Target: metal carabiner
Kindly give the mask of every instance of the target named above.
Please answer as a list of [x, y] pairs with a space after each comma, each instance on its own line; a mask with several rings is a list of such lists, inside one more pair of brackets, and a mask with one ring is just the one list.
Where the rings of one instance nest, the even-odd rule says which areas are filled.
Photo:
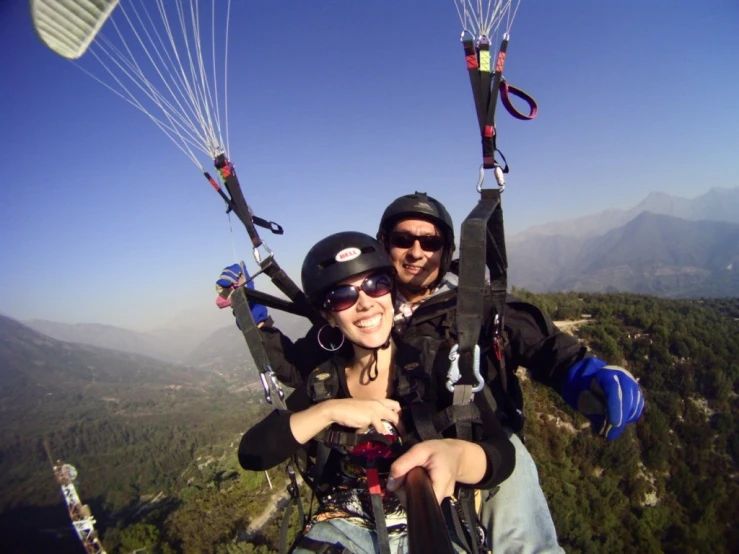
[[[461, 375], [458, 364], [459, 354], [459, 345], [455, 344], [450, 351], [449, 355], [449, 359], [451, 363], [447, 374], [446, 387], [449, 392], [454, 392], [454, 387], [461, 377]], [[475, 345], [473, 357], [473, 373], [477, 381], [471, 392], [479, 392], [484, 387], [484, 382], [480, 372], [480, 350], [479, 345]]]
[[[276, 376], [270, 366], [266, 366], [265, 372], [260, 372], [259, 375], [264, 390], [266, 402], [272, 405], [272, 387], [276, 391], [280, 399], [284, 401], [284, 392], [276, 378]], [[269, 382], [267, 378], [267, 377], [269, 377]]]
[[[279, 383], [274, 372], [268, 364], [264, 371], [259, 373], [260, 380], [264, 389], [265, 397], [267, 403], [272, 404], [272, 391], [271, 385], [277, 393], [280, 399], [284, 401], [284, 392]], [[266, 378], [269, 377], [269, 382]]]
[[504, 172], [500, 165], [496, 163], [493, 169], [493, 172], [497, 183], [501, 193], [505, 190], [505, 181]]
[[478, 193], [482, 193], [482, 188], [485, 176], [484, 167], [485, 166], [481, 164], [479, 170], [479, 176], [477, 184], [477, 189]]
[[277, 380], [276, 375], [273, 371], [269, 365], [266, 371], [269, 375], [274, 388], [277, 392], [280, 399], [284, 401], [284, 392]]
[[264, 391], [265, 397], [266, 402], [271, 405], [272, 404], [272, 400], [270, 388], [265, 373], [260, 372], [259, 375]]
[[253, 255], [256, 262], [261, 266], [263, 262], [259, 248], [264, 248], [267, 254], [266, 258], [264, 260], [265, 262], [274, 256], [273, 252], [263, 240], [261, 244], [253, 249]]
[[[493, 168], [493, 173], [501, 193], [505, 190], [505, 180], [503, 168], [498, 164], [496, 162]], [[477, 184], [477, 189], [478, 193], [481, 193], [484, 180], [485, 173], [484, 165], [481, 165], [479, 171], [479, 176]]]
[[460, 42], [464, 42], [467, 40], [473, 40], [474, 42], [474, 36], [468, 29], [467, 31], [466, 26], [461, 33], [460, 38]]
[[458, 360], [459, 356], [458, 351], [458, 343], [451, 348], [449, 355], [449, 359], [451, 363], [447, 374], [446, 387], [450, 392], [454, 392], [454, 386], [461, 376], [458, 365]]

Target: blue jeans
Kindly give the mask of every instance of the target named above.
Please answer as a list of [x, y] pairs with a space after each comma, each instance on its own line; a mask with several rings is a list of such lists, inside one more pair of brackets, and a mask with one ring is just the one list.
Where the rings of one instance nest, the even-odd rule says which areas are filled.
[[482, 490], [482, 504], [480, 512], [480, 520], [487, 533], [488, 541], [492, 540], [492, 551], [497, 554], [518, 554], [551, 553], [564, 554], [564, 550], [558, 545], [556, 532], [546, 499], [541, 488], [535, 462], [519, 438], [508, 429], [506, 430], [517, 454], [515, 468], [510, 477], [500, 485], [500, 489], [492, 498], [488, 498], [490, 491]]
[[[326, 542], [344, 547], [353, 554], [375, 554], [380, 551], [376, 531], [359, 526], [340, 518], [336, 518], [316, 523], [305, 536], [320, 542]], [[408, 554], [408, 537], [407, 532], [393, 534], [389, 536], [390, 552], [394, 554]], [[292, 552], [296, 554], [314, 554], [314, 550], [303, 549], [299, 542]], [[465, 550], [453, 543], [454, 551], [460, 554], [464, 554]]]

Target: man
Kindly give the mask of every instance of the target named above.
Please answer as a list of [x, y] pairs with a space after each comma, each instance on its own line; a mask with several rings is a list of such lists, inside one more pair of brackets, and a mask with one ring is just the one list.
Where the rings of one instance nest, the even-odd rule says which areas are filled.
[[[589, 355], [574, 337], [559, 331], [537, 307], [507, 295], [502, 362], [498, 361], [491, 336], [483, 332], [480, 337], [481, 357], [485, 362], [484, 375], [497, 405], [497, 413], [516, 449], [516, 465], [512, 475], [502, 484], [497, 492], [483, 491], [480, 516], [493, 551], [506, 553], [563, 552], [557, 542], [556, 531], [538, 479], [535, 463], [516, 433], [523, 428], [523, 397], [515, 369], [526, 366], [534, 378], [556, 389], [569, 404], [591, 420], [594, 431], [612, 440], [619, 436], [627, 425], [640, 417], [643, 407], [643, 396], [638, 384], [628, 372]], [[441, 203], [423, 192], [398, 197], [383, 213], [377, 235], [378, 241], [385, 246], [397, 272], [396, 328], [406, 339], [425, 337], [456, 341], [455, 326], [457, 276], [450, 272], [454, 250], [454, 229], [450, 215]], [[322, 329], [311, 329], [306, 337], [294, 343], [275, 329], [264, 306], [252, 305], [252, 313], [261, 330], [273, 369], [283, 383], [294, 387], [327, 357], [318, 345], [326, 347], [328, 340], [320, 334]], [[217, 283], [223, 299], [232, 286], [243, 281], [239, 265], [227, 267]], [[489, 322], [494, 314], [485, 314]]]

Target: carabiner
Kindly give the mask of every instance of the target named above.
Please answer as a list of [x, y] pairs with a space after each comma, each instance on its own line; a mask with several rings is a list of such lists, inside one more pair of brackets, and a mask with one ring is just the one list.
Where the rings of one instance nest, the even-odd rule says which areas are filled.
[[[280, 399], [284, 401], [284, 392], [278, 382], [275, 374], [269, 365], [267, 365], [264, 371], [259, 373], [260, 380], [264, 389], [265, 397], [267, 403], [272, 404], [272, 386], [277, 393]], [[267, 377], [269, 377], [269, 382], [267, 378]]]
[[[493, 173], [501, 193], [505, 190], [505, 184], [504, 169], [496, 162], [493, 168]], [[485, 173], [484, 165], [480, 165], [479, 174], [477, 185], [477, 189], [478, 193], [482, 193], [482, 188], [484, 181]]]
[[256, 262], [261, 266], [263, 262], [259, 249], [261, 246], [266, 251], [267, 255], [264, 260], [265, 262], [274, 256], [273, 252], [263, 240], [259, 246], [254, 248], [253, 251], [253, 255]]
[[271, 405], [272, 404], [272, 400], [270, 388], [265, 374], [260, 372], [259, 375], [264, 391], [265, 397], [266, 402]]
[[277, 392], [280, 399], [284, 401], [284, 392], [277, 380], [276, 375], [273, 371], [270, 366], [267, 366], [267, 370], [266, 370], [270, 377], [272, 384], [274, 388]]
[[493, 169], [493, 172], [501, 193], [505, 190], [505, 181], [504, 172], [501, 166], [496, 163]]
[[477, 189], [478, 193], [481, 193], [485, 175], [484, 165], [481, 164], [479, 170], [479, 176], [477, 184]]
[[465, 28], [461, 33], [460, 38], [460, 42], [470, 41], [474, 41], [474, 36], [470, 31]]
[[[450, 351], [449, 355], [449, 359], [451, 363], [447, 376], [446, 387], [449, 392], [454, 392], [454, 387], [461, 377], [461, 375], [458, 364], [459, 354], [459, 345], [455, 344]], [[479, 345], [475, 345], [473, 357], [473, 373], [477, 382], [472, 388], [472, 392], [479, 392], [484, 387], [484, 382], [480, 372], [480, 350]]]

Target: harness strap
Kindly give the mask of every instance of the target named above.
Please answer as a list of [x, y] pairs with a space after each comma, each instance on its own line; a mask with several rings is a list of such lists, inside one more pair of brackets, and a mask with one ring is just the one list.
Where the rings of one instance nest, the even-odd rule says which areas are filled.
[[317, 443], [317, 450], [314, 464], [310, 471], [311, 478], [315, 484], [319, 483], [325, 467], [328, 461], [332, 449], [327, 445], [321, 442]]
[[313, 439], [323, 444], [328, 448], [350, 449], [364, 443], [371, 442], [378, 442], [391, 447], [395, 443], [385, 435], [376, 432], [372, 432], [360, 434], [353, 431], [345, 431], [329, 427], [318, 434]]
[[459, 423], [472, 423], [481, 422], [480, 410], [477, 406], [471, 403], [459, 405], [453, 405], [436, 414], [433, 418], [433, 425], [437, 433], [441, 434], [447, 429]]
[[[483, 315], [484, 303], [479, 300], [486, 296], [485, 269], [487, 265], [490, 276], [489, 290], [496, 318], [493, 328], [493, 340], [500, 340], [504, 322], [504, 313], [507, 284], [507, 261], [501, 203], [500, 190], [483, 189], [478, 203], [463, 223], [460, 244], [459, 282], [457, 304], [457, 326], [459, 350], [459, 367], [461, 374], [459, 384], [473, 384], [475, 380], [473, 369], [474, 349], [478, 344], [483, 323]], [[501, 377], [507, 390], [505, 372], [501, 372]]]
[[293, 505], [297, 504], [299, 513], [299, 520], [301, 521], [301, 525], [304, 525], [305, 518], [301, 499], [298, 493], [297, 497], [293, 497], [291, 492], [291, 498], [286, 507], [280, 529], [279, 546], [278, 552], [281, 554], [286, 554], [288, 551], [287, 538], [288, 540], [288, 533], [290, 525], [290, 518], [292, 511]]
[[[289, 462], [286, 467], [286, 472], [290, 481], [287, 487], [290, 499], [286, 507], [280, 529], [279, 546], [279, 554], [286, 554], [288, 550], [287, 542], [290, 523], [290, 518], [293, 506], [297, 505], [301, 528], [304, 529], [307, 522], [297, 481], [293, 462]], [[295, 454], [293, 461], [299, 472], [303, 475]]]
[[458, 508], [461, 512], [462, 527], [468, 540], [468, 547], [472, 554], [479, 554], [481, 546], [480, 537], [477, 532], [477, 520], [474, 502], [474, 489], [470, 488], [462, 488], [460, 487], [458, 491]]
[[[509, 84], [503, 79], [500, 84], [500, 96], [502, 104], [513, 117], [520, 120], [530, 120], [536, 117], [538, 113], [538, 106], [535, 100], [529, 94], [522, 90]], [[527, 103], [529, 107], [529, 113], [525, 114], [516, 109], [510, 99], [511, 95], [518, 97]]]
[[[221, 188], [216, 180], [208, 173], [204, 172], [205, 177], [228, 206], [228, 212], [233, 212], [243, 224], [252, 243], [254, 257], [260, 267], [259, 273], [266, 273], [279, 290], [292, 301], [292, 306], [283, 300], [272, 297], [276, 302], [271, 302], [272, 307], [279, 303], [281, 309], [307, 317], [315, 324], [324, 321], [318, 311], [311, 307], [306, 296], [281, 268], [274, 259], [273, 253], [261, 239], [255, 225], [270, 229], [273, 233], [282, 234], [283, 230], [280, 225], [255, 216], [245, 199], [233, 165], [224, 154], [219, 154], [213, 162], [226, 188], [228, 196]], [[258, 369], [267, 402], [281, 408], [285, 409], [284, 394], [271, 368], [270, 361], [250, 312], [245, 291], [245, 286], [235, 288], [231, 296], [231, 300], [234, 314]], [[263, 260], [259, 248], [265, 249], [268, 255]], [[274, 392], [278, 393], [275, 399]]]
[[429, 408], [425, 403], [417, 403], [410, 406], [411, 416], [417, 435], [421, 441], [437, 439], [443, 438], [440, 434], [434, 422], [433, 417]]
[[303, 306], [294, 302], [279, 298], [272, 295], [256, 289], [245, 288], [246, 295], [249, 301], [266, 306], [267, 308], [271, 308], [310, 319], [313, 317], [313, 314]]
[[[276, 234], [284, 234], [282, 226], [254, 215], [244, 196], [233, 165], [222, 153], [213, 161], [226, 188], [228, 195], [224, 192], [215, 180], [206, 171], [204, 175], [211, 185], [227, 204], [229, 212], [233, 212], [243, 224], [253, 245], [255, 258], [260, 266], [260, 272], [266, 273], [271, 279], [277, 288], [295, 303], [303, 313], [298, 313], [310, 318], [313, 323], [324, 321], [310, 304], [302, 291], [281, 268], [274, 259], [273, 253], [259, 235], [255, 225], [269, 229]], [[267, 252], [267, 257], [263, 260], [258, 250], [262, 246]]]
[[262, 340], [261, 334], [255, 323], [244, 291], [245, 286], [235, 288], [231, 296], [231, 303], [234, 315], [252, 356], [259, 373], [267, 402], [281, 409], [286, 409], [284, 398], [284, 392], [280, 386], [272, 369], [270, 361]]
[[458, 543], [463, 547], [466, 552], [470, 553], [474, 552], [473, 547], [470, 543], [470, 538], [463, 520], [463, 516], [458, 507], [458, 501], [451, 498], [445, 498], [442, 502], [441, 507], [445, 521], [451, 524], [451, 531], [456, 538]]
[[377, 467], [371, 464], [365, 470], [367, 481], [368, 490], [370, 494], [371, 503], [375, 525], [375, 529], [378, 537], [378, 543], [380, 554], [390, 554], [389, 538], [382, 500], [382, 491]]
[[[458, 283], [456, 321], [459, 358], [458, 364], [461, 375], [455, 390], [461, 385], [476, 385], [474, 373], [474, 350], [478, 343], [483, 321], [483, 303], [479, 300], [485, 296], [485, 280], [486, 246], [488, 238], [488, 221], [500, 201], [499, 191], [490, 189], [482, 190], [480, 201], [463, 222], [460, 242], [459, 285]], [[497, 193], [497, 199], [488, 193]]]
[[[476, 46], [474, 36], [465, 32], [462, 42], [476, 110], [481, 136], [484, 169], [491, 169], [501, 167], [495, 158], [496, 152], [502, 156], [496, 145], [495, 112], [499, 95], [504, 106], [511, 115], [520, 120], [532, 119], [537, 116], [538, 106], [533, 98], [522, 90], [508, 84], [503, 78], [503, 72], [509, 39], [507, 33], [502, 40], [495, 61], [495, 67], [491, 69], [491, 58], [490, 43], [487, 37], [480, 37]], [[525, 114], [514, 107], [510, 99], [511, 94], [523, 100], [529, 105], [529, 113]], [[508, 168], [506, 163], [503, 172], [508, 174]]]

